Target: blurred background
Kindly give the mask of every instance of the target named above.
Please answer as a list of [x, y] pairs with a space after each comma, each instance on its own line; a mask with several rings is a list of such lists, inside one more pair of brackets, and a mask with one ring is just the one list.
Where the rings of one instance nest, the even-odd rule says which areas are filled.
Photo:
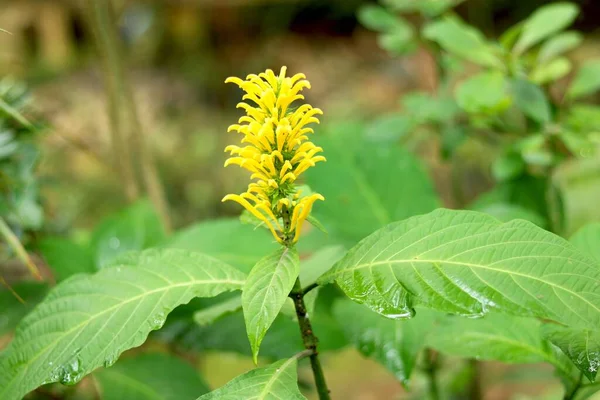
[[[435, 46], [422, 46], [418, 40], [382, 39], [385, 23], [360, 10], [378, 2], [363, 0], [191, 0], [115, 1], [112, 11], [103, 6], [104, 0], [0, 0], [0, 51], [0, 72], [3, 88], [26, 87], [28, 101], [23, 113], [40, 129], [33, 140], [40, 154], [35, 169], [35, 201], [21, 210], [31, 224], [15, 229], [32, 243], [44, 236], [68, 236], [82, 243], [88, 240], [94, 227], [107, 216], [148, 195], [168, 231], [181, 229], [199, 221], [239, 216], [239, 206], [220, 202], [224, 194], [244, 191], [248, 175], [233, 168], [223, 169], [224, 147], [237, 139], [225, 130], [241, 116], [235, 106], [242, 95], [235, 85], [224, 85], [224, 79], [287, 66], [290, 73], [305, 73], [313, 88], [305, 94], [308, 102], [324, 111], [321, 130], [351, 136], [357, 131], [374, 141], [399, 143], [419, 158], [443, 206], [453, 208], [485, 208], [490, 201], [471, 206], [500, 182], [544, 175], [550, 167], [555, 187], [576, 186], [576, 194], [559, 196], [564, 212], [556, 219], [549, 210], [523, 205], [536, 202], [535, 198], [519, 203], [530, 212], [529, 218], [568, 237], [587, 221], [600, 219], [594, 201], [600, 193], [600, 167], [587, 142], [580, 148], [568, 143], [552, 154], [561, 154], [560, 165], [567, 159], [582, 159], [589, 164], [557, 168], [560, 162], [536, 163], [541, 152], [522, 157], [514, 168], [512, 149], [507, 163], [494, 167], [498, 146], [465, 139], [449, 144], [437, 134], [436, 116], [424, 116], [425, 122], [406, 124], [405, 116], [427, 111], [427, 102], [403, 101], [405, 94], [420, 93], [421, 99], [440, 98], [442, 84], [450, 94], [462, 80], [481, 71], [482, 65], [467, 62], [454, 74], [452, 60], [441, 57]], [[347, 348], [325, 358], [335, 399], [404, 399], [402, 386], [384, 367]], [[555, 116], [579, 66], [600, 56], [600, 1], [577, 0], [580, 12], [568, 28], [582, 33], [581, 40], [565, 54], [570, 68], [545, 80], [532, 78], [548, 95]], [[551, 1], [535, 0], [470, 0], [453, 2], [442, 11], [456, 15], [492, 41]], [[483, 399], [559, 398], [560, 384], [548, 366], [512, 368], [492, 363], [481, 372], [486, 383]], [[251, 367], [250, 358], [218, 352], [202, 359], [203, 373], [213, 388]], [[587, 92], [588, 114], [569, 115], [568, 127], [586, 125], [587, 133], [597, 133], [600, 120], [596, 94]], [[415, 6], [390, 10], [415, 30], [438, 17], [434, 12], [421, 12]], [[469, 127], [487, 133], [491, 125], [469, 114]], [[10, 283], [18, 281], [17, 267], [2, 270]], [[536, 132], [535, 120], [516, 123]], [[356, 238], [348, 234], [341, 242], [351, 245]], [[43, 266], [44, 260], [33, 250], [34, 261]], [[383, 168], [372, 173], [386, 175]]]

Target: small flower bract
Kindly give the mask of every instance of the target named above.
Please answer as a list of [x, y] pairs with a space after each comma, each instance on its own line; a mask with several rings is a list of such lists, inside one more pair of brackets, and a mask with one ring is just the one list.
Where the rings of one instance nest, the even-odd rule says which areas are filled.
[[252, 74], [247, 76], [246, 81], [232, 76], [225, 81], [235, 83], [246, 92], [242, 99], [252, 101], [255, 105], [242, 102], [236, 106], [245, 110], [246, 114], [239, 119], [239, 123], [230, 126], [227, 131], [236, 131], [243, 135], [241, 142], [244, 146], [227, 146], [225, 150], [232, 155], [225, 161], [225, 166], [236, 164], [252, 172], [251, 181], [246, 192], [239, 195], [231, 194], [224, 197], [223, 201], [230, 200], [236, 201], [267, 226], [277, 241], [289, 245], [298, 241], [302, 225], [308, 216], [315, 201], [325, 199], [318, 193], [304, 195], [296, 186], [296, 182], [302, 173], [326, 158], [321, 155], [322, 149], [310, 141], [308, 135], [315, 132], [306, 125], [319, 122], [317, 115], [322, 114], [321, 110], [308, 104], [303, 104], [296, 108], [292, 107], [292, 102], [305, 99], [299, 92], [311, 86], [303, 74], [297, 74], [292, 77], [286, 77], [286, 67], [282, 67], [278, 77], [271, 69], [258, 75]]

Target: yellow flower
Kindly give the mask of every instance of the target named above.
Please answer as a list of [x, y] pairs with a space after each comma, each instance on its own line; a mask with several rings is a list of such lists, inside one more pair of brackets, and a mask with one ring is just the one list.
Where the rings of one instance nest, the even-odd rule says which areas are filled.
[[325, 161], [325, 157], [319, 154], [324, 150], [310, 141], [308, 135], [315, 132], [306, 125], [319, 122], [317, 116], [323, 112], [306, 103], [294, 109], [292, 102], [305, 99], [301, 93], [305, 88], [310, 89], [310, 84], [303, 73], [287, 78], [285, 65], [277, 77], [271, 69], [257, 75], [253, 74], [247, 76], [246, 81], [232, 76], [224, 82], [236, 83], [246, 93], [241, 100], [251, 100], [255, 105], [242, 102], [236, 106], [245, 110], [246, 115], [241, 117], [237, 123], [229, 126], [228, 131], [235, 131], [243, 135], [241, 142], [244, 146], [228, 146], [224, 149], [232, 156], [226, 160], [225, 166], [234, 164], [246, 169], [252, 173], [247, 191], [239, 195], [231, 194], [224, 197], [223, 201], [232, 200], [239, 203], [268, 227], [277, 241], [288, 245], [296, 242], [301, 232], [302, 223], [306, 220], [316, 200], [324, 200], [323, 196], [315, 193], [302, 197], [295, 184], [301, 174], [318, 162]]

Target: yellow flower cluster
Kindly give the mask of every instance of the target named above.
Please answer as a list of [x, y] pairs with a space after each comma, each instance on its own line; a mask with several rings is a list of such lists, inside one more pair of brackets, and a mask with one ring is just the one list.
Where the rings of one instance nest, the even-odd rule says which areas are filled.
[[246, 114], [239, 119], [238, 124], [231, 125], [227, 130], [241, 133], [243, 137], [241, 141], [245, 146], [227, 146], [225, 150], [232, 155], [225, 161], [225, 166], [236, 164], [250, 171], [253, 182], [249, 184], [247, 191], [239, 195], [230, 194], [224, 197], [223, 201], [232, 200], [239, 203], [268, 227], [278, 242], [291, 245], [297, 241], [301, 232], [302, 224], [309, 214], [315, 201], [325, 199], [319, 194], [310, 194], [305, 196], [296, 188], [295, 183], [302, 173], [320, 161], [325, 161], [325, 157], [317, 154], [323, 151], [308, 139], [308, 135], [315, 132], [306, 125], [320, 122], [316, 116], [323, 113], [320, 109], [304, 104], [296, 108], [291, 106], [294, 101], [305, 99], [299, 92], [311, 86], [303, 74], [297, 74], [291, 77], [286, 77], [286, 67], [282, 67], [278, 77], [271, 69], [258, 75], [252, 74], [247, 76], [246, 81], [232, 76], [225, 81], [235, 83], [246, 92], [242, 99], [254, 102], [255, 106], [242, 102], [236, 106], [245, 110]]

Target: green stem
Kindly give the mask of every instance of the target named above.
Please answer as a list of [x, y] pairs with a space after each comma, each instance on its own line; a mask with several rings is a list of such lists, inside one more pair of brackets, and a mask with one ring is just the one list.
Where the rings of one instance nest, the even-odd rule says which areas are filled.
[[571, 391], [566, 392], [564, 397], [563, 400], [574, 400], [577, 393], [582, 386], [583, 374], [584, 373], [580, 373], [579, 377], [576, 383], [573, 387]]
[[430, 400], [439, 400], [439, 389], [437, 383], [437, 371], [438, 367], [437, 360], [437, 354], [434, 350], [426, 349], [425, 360], [425, 364], [424, 371], [428, 378], [428, 388], [429, 396]]
[[303, 298], [305, 293], [303, 291], [300, 280], [298, 278], [289, 296], [293, 299], [299, 325], [304, 346], [311, 353], [309, 357], [313, 373], [318, 394], [320, 400], [331, 400], [330, 394], [318, 356], [317, 346], [318, 340], [313, 331], [307, 312], [305, 303]]

